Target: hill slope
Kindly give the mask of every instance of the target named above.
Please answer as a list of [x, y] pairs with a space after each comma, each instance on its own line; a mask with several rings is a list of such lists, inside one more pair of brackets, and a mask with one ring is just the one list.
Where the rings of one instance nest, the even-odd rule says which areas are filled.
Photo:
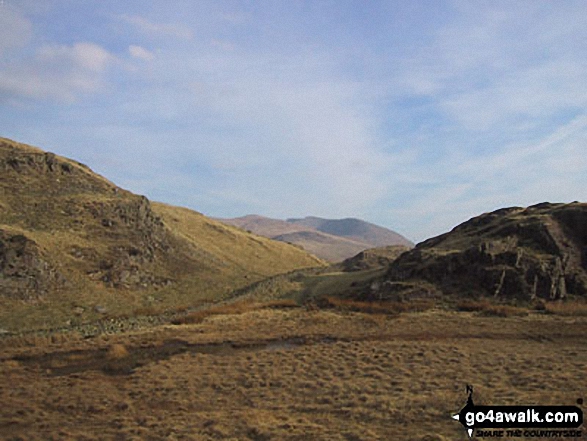
[[112, 314], [132, 314], [141, 308], [155, 312], [219, 298], [230, 291], [270, 276], [300, 268], [322, 265], [319, 260], [296, 247], [249, 234], [217, 222], [191, 210], [155, 203], [118, 187], [79, 163], [0, 137], [0, 328], [15, 328], [22, 326], [51, 326], [74, 320], [89, 320], [106, 311]]
[[456, 227], [452, 231], [419, 244], [412, 250], [405, 253], [392, 263], [383, 283], [369, 295], [373, 298], [416, 297], [442, 293], [473, 297], [486, 296], [498, 299], [512, 299], [529, 300], [536, 298], [555, 300], [571, 295], [587, 296], [587, 203], [558, 204], [543, 203], [526, 208], [513, 207], [499, 210], [476, 217]]
[[312, 217], [307, 217], [303, 219], [289, 219], [285, 221], [254, 215], [249, 215], [243, 217], [231, 219], [219, 219], [221, 222], [241, 228], [269, 238], [298, 245], [322, 259], [332, 262], [338, 262], [351, 257], [362, 251], [370, 248], [397, 245], [412, 247], [413, 243], [397, 233], [382, 227], [357, 219], [343, 219], [335, 220]]

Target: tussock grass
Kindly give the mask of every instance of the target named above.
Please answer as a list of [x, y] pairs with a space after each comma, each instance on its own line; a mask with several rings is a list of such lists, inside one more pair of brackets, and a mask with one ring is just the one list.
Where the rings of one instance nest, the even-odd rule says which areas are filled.
[[476, 312], [482, 315], [487, 316], [500, 317], [523, 316], [528, 315], [528, 309], [510, 305], [496, 304], [486, 299], [477, 301], [471, 300], [460, 301], [456, 306], [457, 311], [470, 312]]
[[587, 316], [587, 302], [573, 301], [566, 302], [551, 302], [546, 304], [545, 307], [547, 313], [552, 314], [564, 316]]
[[529, 314], [528, 310], [525, 308], [518, 307], [507, 305], [494, 305], [487, 308], [480, 313], [485, 316], [502, 317], [525, 316]]
[[117, 360], [125, 358], [129, 355], [129, 353], [125, 346], [122, 344], [112, 344], [109, 348], [106, 355], [108, 359], [113, 360]]
[[206, 309], [193, 312], [181, 317], [175, 319], [171, 322], [176, 325], [187, 324], [196, 324], [201, 323], [208, 317], [220, 315], [238, 315], [253, 311], [265, 309], [271, 309], [294, 308], [299, 306], [293, 299], [282, 299], [263, 302], [240, 301], [218, 305]]
[[482, 311], [487, 308], [491, 306], [491, 303], [487, 300], [481, 300], [477, 301], [473, 300], [463, 300], [456, 305], [456, 310], [464, 312], [477, 312]]
[[318, 301], [318, 307], [331, 308], [347, 311], [360, 312], [374, 314], [397, 315], [404, 312], [420, 312], [428, 310], [434, 307], [434, 302], [428, 301], [398, 302], [384, 302], [380, 301], [374, 302], [359, 301], [350, 299], [344, 299], [330, 296], [326, 296]]
[[[452, 440], [464, 438], [462, 426], [448, 417], [466, 403], [465, 384], [473, 384], [475, 403], [513, 405], [523, 402], [539, 405], [573, 403], [587, 387], [584, 367], [587, 362], [583, 337], [587, 329], [587, 318], [563, 317], [536, 313], [533, 320], [499, 319], [436, 309], [418, 317], [382, 315], [296, 308], [287, 310], [268, 309], [206, 321], [199, 327], [163, 327], [146, 332], [104, 337], [35, 350], [24, 348], [0, 359], [0, 373], [8, 387], [0, 387], [1, 417], [5, 423], [2, 434], [6, 439], [94, 439], [98, 433], [103, 439], [189, 439], [208, 440], [229, 439], [314, 440], [365, 439]], [[131, 355], [117, 360], [104, 359], [109, 347], [120, 343]]]

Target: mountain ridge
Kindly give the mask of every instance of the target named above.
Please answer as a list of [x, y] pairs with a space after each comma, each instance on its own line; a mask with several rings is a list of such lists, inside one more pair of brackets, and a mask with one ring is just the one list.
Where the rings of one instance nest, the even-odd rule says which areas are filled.
[[388, 229], [356, 218], [328, 219], [312, 216], [301, 218], [291, 218], [284, 221], [256, 215], [248, 215], [243, 217], [228, 219], [218, 219], [219, 221], [245, 229], [257, 234], [277, 240], [296, 244], [319, 257], [330, 262], [338, 262], [351, 257], [367, 249], [398, 245], [405, 246], [411, 248], [414, 244], [400, 234]]

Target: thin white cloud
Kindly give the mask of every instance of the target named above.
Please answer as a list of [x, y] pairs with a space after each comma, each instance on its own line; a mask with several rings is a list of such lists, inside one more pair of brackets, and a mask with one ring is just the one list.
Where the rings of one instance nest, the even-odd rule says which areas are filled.
[[567, 2], [551, 9], [545, 2], [506, 2], [476, 3], [457, 1], [452, 3], [455, 11], [451, 19], [432, 33], [432, 41], [404, 60], [396, 70], [397, 74], [395, 80], [406, 94], [424, 95], [434, 101], [439, 111], [460, 124], [466, 130], [489, 130], [515, 122], [519, 127], [524, 125], [523, 120], [548, 117], [564, 108], [584, 108], [587, 104], [587, 92], [584, 86], [587, 76], [587, 51], [581, 42], [587, 37], [587, 15], [577, 12], [577, 3]]
[[95, 92], [103, 85], [103, 76], [108, 66], [114, 62], [115, 57], [99, 45], [84, 42], [75, 44], [71, 46], [57, 45], [45, 45], [38, 48], [32, 59], [25, 59], [5, 65], [0, 71], [0, 97], [50, 98], [65, 101], [74, 101], [79, 94]]
[[8, 50], [23, 47], [28, 43], [32, 36], [32, 23], [16, 9], [7, 4], [2, 4], [0, 7], [0, 57]]
[[[517, 1], [497, 0], [493, 2], [448, 1], [437, 5], [439, 15], [428, 14], [425, 26], [419, 15], [426, 7], [416, 2], [402, 21], [395, 17], [399, 3], [379, 22], [334, 24], [326, 4], [314, 10], [287, 6], [287, 2], [259, 8], [227, 3], [199, 2], [195, 5], [150, 9], [152, 16], [122, 2], [108, 29], [117, 28], [105, 41], [122, 50], [117, 59], [101, 45], [82, 43], [64, 46], [49, 39], [60, 32], [37, 36], [42, 46], [27, 45], [17, 58], [0, 59], [0, 97], [32, 97], [26, 102], [41, 109], [49, 122], [38, 134], [55, 124], [71, 127], [71, 139], [94, 140], [94, 150], [121, 161], [101, 163], [106, 174], [119, 184], [178, 204], [184, 203], [213, 215], [236, 215], [253, 212], [280, 217], [314, 214], [328, 217], [357, 216], [389, 226], [417, 240], [446, 230], [473, 215], [506, 205], [522, 205], [543, 200], [585, 199], [586, 188], [587, 100], [587, 19], [582, 2]], [[82, 99], [86, 93], [99, 91], [106, 84], [112, 93], [102, 99], [109, 110], [53, 106]], [[19, 42], [0, 28], [0, 52], [17, 53]], [[10, 24], [25, 42], [33, 32], [27, 18]], [[66, 41], [93, 41], [94, 30], [84, 38], [69, 34]], [[354, 11], [341, 4], [335, 7], [352, 19]], [[349, 40], [337, 44], [332, 37], [344, 32]], [[79, 125], [58, 119], [73, 114]], [[117, 77], [109, 73], [112, 65], [122, 66]], [[365, 7], [366, 15], [381, 12], [372, 5]], [[64, 130], [54, 135], [57, 145]]]
[[394, 218], [407, 217], [412, 219], [413, 237], [419, 240], [442, 233], [473, 216], [505, 206], [523, 206], [543, 201], [562, 202], [573, 200], [585, 200], [587, 192], [581, 190], [587, 170], [587, 157], [584, 153], [584, 147], [587, 143], [587, 115], [580, 115], [566, 125], [557, 128], [540, 139], [505, 146], [501, 149], [481, 155], [471, 153], [467, 157], [463, 154], [448, 156], [436, 163], [425, 165], [416, 161], [407, 167], [415, 175], [434, 176], [437, 181], [432, 185], [424, 185], [425, 191], [417, 191], [399, 208], [390, 210]]
[[137, 15], [120, 15], [119, 19], [148, 35], [158, 37], [170, 37], [190, 40], [193, 36], [193, 32], [186, 26], [180, 24], [156, 23], [144, 17]]
[[132, 57], [146, 61], [151, 61], [155, 58], [154, 54], [150, 51], [140, 46], [136, 45], [130, 45], [129, 48], [129, 52]]

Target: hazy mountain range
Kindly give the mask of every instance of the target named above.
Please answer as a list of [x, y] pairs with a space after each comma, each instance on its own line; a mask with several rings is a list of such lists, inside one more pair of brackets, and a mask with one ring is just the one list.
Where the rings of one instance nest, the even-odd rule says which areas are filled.
[[228, 219], [219, 219], [221, 222], [238, 227], [256, 234], [280, 241], [295, 244], [322, 259], [333, 262], [341, 261], [367, 249], [395, 245], [413, 247], [413, 243], [398, 233], [362, 220], [352, 218], [340, 219], [325, 219], [317, 217], [307, 217], [300, 219], [279, 220], [256, 215], [249, 215], [243, 217]]

